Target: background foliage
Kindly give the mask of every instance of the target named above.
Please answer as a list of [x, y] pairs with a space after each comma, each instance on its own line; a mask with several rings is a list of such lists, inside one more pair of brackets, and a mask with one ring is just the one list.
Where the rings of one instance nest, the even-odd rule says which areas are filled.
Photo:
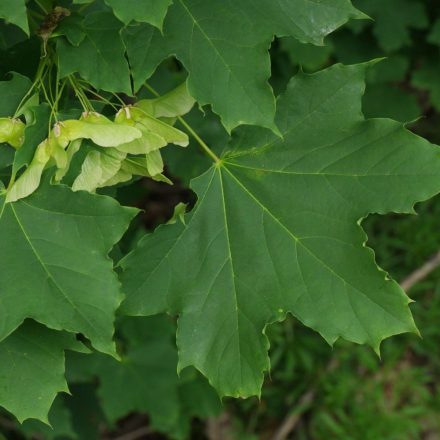
[[[381, 361], [370, 348], [338, 341], [332, 351], [316, 334], [292, 318], [269, 327], [271, 375], [265, 379], [261, 399], [234, 400], [227, 398], [221, 404], [215, 392], [201, 375], [192, 369], [185, 369], [180, 377], [176, 376], [175, 321], [165, 316], [146, 318], [120, 318], [117, 323], [117, 344], [122, 357], [122, 364], [106, 355], [67, 352], [66, 369], [71, 395], [59, 394], [48, 417], [53, 429], [37, 421], [27, 421], [20, 426], [6, 410], [1, 415], [0, 430], [6, 438], [122, 438], [127, 433], [138, 433], [138, 438], [220, 438], [257, 439], [274, 438], [290, 415], [290, 439], [437, 439], [440, 435], [438, 413], [440, 409], [439, 391], [440, 363], [438, 318], [440, 314], [440, 274], [438, 270], [410, 291], [416, 302], [411, 307], [424, 339], [411, 335], [400, 336], [384, 342]], [[440, 143], [440, 7], [435, 0], [357, 0], [352, 3], [375, 20], [350, 21], [325, 39], [325, 46], [316, 46], [291, 37], [276, 38], [271, 45], [271, 83], [277, 95], [284, 91], [289, 80], [300, 69], [312, 73], [338, 62], [349, 64], [387, 57], [368, 69], [366, 93], [363, 98], [363, 111], [367, 117], [389, 117], [403, 122], [414, 121], [410, 128], [433, 142]], [[99, 12], [88, 18], [84, 29], [79, 29], [72, 20], [59, 27], [60, 67], [62, 74], [77, 72], [102, 90], [116, 89], [129, 93], [128, 66], [124, 61], [115, 63], [111, 55], [102, 50], [100, 64], [111, 63], [105, 76], [99, 76], [92, 62], [96, 45], [111, 45], [114, 51], [125, 52], [118, 33], [119, 20], [127, 24], [134, 19], [160, 28], [166, 10], [148, 8], [144, 10], [121, 8], [122, 2], [107, 0], [114, 12]], [[163, 153], [168, 175], [179, 182], [173, 188], [147, 179], [103, 191], [116, 197], [122, 204], [144, 209], [114, 253], [114, 259], [126, 253], [145, 232], [168, 220], [178, 202], [194, 204], [194, 196], [188, 188], [189, 180], [204, 171], [210, 164], [192, 140], [188, 152], [178, 148], [168, 149]], [[363, 223], [379, 265], [400, 281], [440, 249], [438, 229], [440, 202], [438, 197], [417, 206], [418, 216], [369, 216]], [[26, 76], [32, 77], [40, 57], [38, 39], [25, 39], [27, 16], [19, 14], [8, 24], [0, 22], [0, 74], [4, 79], [11, 70], [19, 73], [8, 79], [27, 89]], [[268, 112], [255, 114], [248, 111], [245, 97], [239, 100], [243, 107], [235, 114], [224, 111], [223, 127], [219, 117], [209, 110], [204, 114], [196, 108], [188, 115], [188, 121], [218, 154], [222, 150], [228, 136], [226, 129], [233, 129], [242, 113], [248, 115], [249, 121], [274, 129], [268, 116], [273, 104], [263, 91], [257, 98]], [[187, 53], [189, 42], [182, 41], [181, 63], [170, 57], [160, 64], [149, 83], [163, 94], [186, 80], [186, 66], [193, 76], [195, 96], [202, 103], [212, 101], [197, 70], [209, 68], [209, 47], [194, 48], [201, 58], [192, 65]], [[126, 28], [125, 42], [129, 55], [139, 50], [138, 38], [160, 38], [160, 33], [150, 27], [138, 25]], [[133, 65], [135, 88], [154, 70], [155, 47], [152, 43], [147, 63]], [[8, 92], [8, 84], [0, 83], [2, 99], [11, 105], [5, 114], [14, 113], [18, 103]], [[259, 27], [258, 44], [269, 47], [271, 37], [262, 23], [247, 23]], [[28, 323], [45, 344], [50, 338], [47, 329], [39, 324]], [[179, 38], [178, 10], [168, 25]], [[254, 76], [254, 53], [249, 53], [249, 69]], [[20, 344], [26, 344], [26, 339], [17, 334]], [[63, 340], [62, 347], [76, 342]], [[8, 163], [6, 152], [0, 159]], [[0, 7], [0, 18], [7, 13]]]

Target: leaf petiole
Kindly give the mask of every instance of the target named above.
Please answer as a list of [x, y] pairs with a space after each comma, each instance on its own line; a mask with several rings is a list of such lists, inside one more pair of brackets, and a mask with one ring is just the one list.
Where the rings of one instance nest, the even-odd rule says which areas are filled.
[[[221, 162], [220, 158], [214, 153], [211, 149], [196, 132], [181, 116], [177, 116], [177, 119], [181, 124], [196, 141], [205, 153], [217, 164]], [[160, 97], [160, 94], [152, 87], [145, 81], [144, 86], [156, 97]]]

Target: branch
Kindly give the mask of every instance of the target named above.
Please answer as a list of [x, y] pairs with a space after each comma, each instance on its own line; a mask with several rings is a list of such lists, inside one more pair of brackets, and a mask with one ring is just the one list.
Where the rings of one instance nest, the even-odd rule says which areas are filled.
[[147, 435], [152, 433], [151, 429], [147, 426], [146, 427], [142, 427], [135, 430], [126, 434], [117, 437], [113, 440], [137, 440], [143, 438]]
[[400, 284], [403, 290], [407, 291], [412, 288], [415, 284], [419, 282], [428, 276], [433, 271], [440, 266], [440, 251], [439, 251], [420, 267], [413, 272], [403, 280]]
[[280, 427], [276, 432], [272, 439], [273, 440], [283, 440], [287, 439], [288, 435], [293, 431], [300, 420], [302, 415], [308, 408], [314, 399], [316, 393], [316, 389], [311, 389], [302, 395], [297, 404], [296, 411], [286, 417]]
[[[318, 384], [317, 382], [316, 384], [303, 394], [298, 401], [295, 411], [287, 415], [278, 429], [272, 438], [272, 440], [286, 440], [289, 434], [294, 431], [295, 428], [301, 419], [302, 415], [309, 409], [310, 405], [313, 401], [317, 392]], [[339, 363], [336, 358], [332, 358], [323, 372], [319, 375], [319, 379], [321, 379], [326, 375], [334, 371], [338, 367]]]

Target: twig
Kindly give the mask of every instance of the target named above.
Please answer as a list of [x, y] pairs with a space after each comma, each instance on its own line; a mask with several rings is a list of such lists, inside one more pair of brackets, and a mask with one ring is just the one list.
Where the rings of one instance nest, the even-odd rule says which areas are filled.
[[117, 437], [113, 440], [136, 440], [140, 439], [144, 436], [152, 433], [150, 428], [146, 426], [147, 427], [142, 427], [135, 430], [126, 434]]
[[[308, 410], [310, 405], [314, 399], [317, 391], [317, 384], [316, 384], [307, 391], [300, 397], [296, 406], [295, 411], [287, 415], [276, 432], [272, 438], [272, 440], [286, 440], [288, 436], [295, 428], [299, 422], [303, 414]], [[321, 378], [325, 375], [333, 371], [338, 367], [339, 363], [336, 358], [332, 358], [327, 367], [322, 373]]]
[[420, 267], [413, 272], [403, 280], [400, 284], [403, 290], [407, 291], [413, 287], [417, 283], [427, 277], [433, 271], [440, 266], [440, 251], [439, 251]]
[[313, 401], [316, 393], [316, 389], [311, 389], [302, 395], [297, 404], [296, 411], [287, 416], [279, 428], [276, 432], [272, 440], [283, 440], [287, 439], [288, 435], [293, 431], [300, 420], [301, 416]]
[[205, 434], [209, 440], [227, 440], [232, 438], [231, 431], [231, 420], [230, 416], [226, 411], [217, 417], [212, 417], [208, 418], [206, 425], [206, 430]]

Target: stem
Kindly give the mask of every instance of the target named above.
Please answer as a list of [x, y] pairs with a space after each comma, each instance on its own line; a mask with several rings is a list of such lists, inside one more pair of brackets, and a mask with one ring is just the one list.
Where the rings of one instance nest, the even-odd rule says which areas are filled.
[[51, 109], [51, 113], [49, 118], [48, 127], [48, 132], [50, 137], [50, 135], [52, 124], [52, 120], [55, 116], [55, 120], [57, 120], [57, 118], [54, 109], [54, 105], [53, 101], [51, 101], [49, 97], [43, 80], [40, 80], [41, 89], [42, 89], [45, 98]]
[[118, 94], [112, 92], [112, 94], [121, 104], [121, 105], [125, 107], [126, 105], [126, 104], [118, 95]]
[[53, 106], [55, 120], [58, 122], [57, 116], [59, 104], [59, 102], [63, 93], [66, 84], [66, 80], [64, 80], [60, 88], [58, 83], [57, 81], [56, 88], [56, 97], [54, 103], [54, 108]]
[[69, 75], [68, 78], [76, 95], [82, 106], [85, 111], [93, 111], [93, 107], [84, 93], [80, 85], [76, 82], [74, 77], [71, 75]]
[[118, 110], [117, 105], [124, 106], [126, 105], [112, 103], [110, 100], [104, 97], [95, 91], [83, 85], [85, 84], [83, 83], [88, 84], [81, 80], [80, 79], [81, 88], [89, 93], [93, 94], [95, 96], [99, 99], [101, 100], [108, 105], [109, 105], [116, 111]]
[[110, 101], [101, 95], [94, 91], [88, 88], [83, 87], [83, 89], [97, 97], [99, 99], [106, 104], [110, 106], [116, 111], [118, 111], [118, 108], [115, 106], [121, 104], [115, 104]]
[[40, 61], [34, 81], [31, 86], [27, 93], [24, 96], [20, 102], [18, 106], [14, 115], [14, 118], [16, 118], [20, 112], [20, 111], [27, 100], [33, 91], [40, 83], [40, 82], [45, 75], [45, 69], [47, 65], [47, 59], [41, 59]]
[[191, 126], [180, 116], [177, 117], [178, 120], [193, 137], [198, 143], [201, 147], [216, 163], [220, 163], [220, 159], [209, 147], [199, 136]]
[[40, 2], [39, 0], [35, 0], [35, 2], [45, 14], [46, 15], [48, 15], [49, 12], [46, 9]]
[[77, 98], [80, 102], [84, 110], [87, 111], [87, 108], [84, 101], [83, 101], [82, 97], [77, 88], [71, 76], [68, 76], [68, 79]]
[[[216, 155], [196, 132], [181, 116], [177, 116], [177, 119], [180, 123], [196, 141], [200, 146], [205, 153], [216, 163], [220, 163], [221, 159]], [[160, 94], [152, 87], [145, 81], [144, 86], [156, 97], [160, 97]]]

